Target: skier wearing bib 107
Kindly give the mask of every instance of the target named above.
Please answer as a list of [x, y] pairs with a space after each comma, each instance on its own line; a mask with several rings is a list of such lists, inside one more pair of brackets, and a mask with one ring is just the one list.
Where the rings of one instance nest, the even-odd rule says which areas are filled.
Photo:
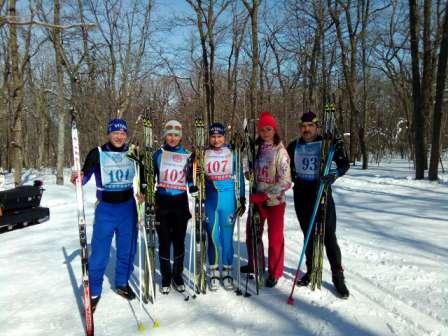
[[135, 294], [127, 283], [133, 270], [133, 263], [136, 250], [137, 230], [137, 217], [135, 200], [133, 196], [133, 179], [135, 172], [134, 163], [127, 157], [128, 147], [126, 143], [128, 129], [126, 120], [120, 119], [112, 119], [108, 124], [107, 132], [109, 141], [100, 147], [92, 149], [88, 154], [81, 172], [73, 172], [71, 178], [73, 184], [80, 175], [83, 185], [87, 183], [93, 174], [95, 175], [98, 203], [95, 210], [95, 217], [91, 245], [91, 254], [89, 258], [89, 267], [90, 287], [92, 299], [92, 311], [94, 311], [100, 299], [104, 274], [109, 258], [112, 239], [115, 233], [117, 258], [115, 270], [115, 292], [129, 300], [135, 298]]
[[[258, 229], [260, 254], [264, 263], [264, 250], [261, 238], [263, 233], [263, 228], [264, 222], [267, 218], [269, 243], [268, 252], [268, 277], [265, 284], [266, 287], [272, 287], [276, 286], [278, 279], [283, 275], [284, 267], [284, 216], [286, 204], [285, 201], [285, 191], [291, 187], [290, 164], [288, 154], [282, 142], [278, 133], [277, 120], [268, 112], [261, 112], [257, 126], [258, 136], [255, 142], [258, 148], [255, 160], [255, 168], [256, 190], [250, 195], [250, 202], [256, 206], [259, 212], [260, 218], [260, 226]], [[252, 231], [247, 221], [246, 240], [249, 261], [248, 265], [243, 266], [241, 270], [244, 273], [254, 271], [254, 256]], [[258, 266], [264, 268], [264, 264]]]
[[[295, 210], [302, 230], [305, 236], [308, 229], [317, 195], [317, 191], [319, 187], [319, 173], [321, 158], [322, 137], [318, 133], [318, 125], [319, 119], [312, 111], [302, 114], [300, 125], [300, 131], [301, 137], [295, 140], [288, 145], [288, 152], [291, 158], [291, 169], [294, 180], [294, 185], [293, 189]], [[331, 168], [328, 175], [324, 177], [324, 183], [328, 184], [328, 190], [325, 229], [324, 244], [326, 249], [326, 253], [331, 267], [333, 282], [338, 293], [345, 298], [349, 296], [349, 292], [345, 284], [343, 270], [341, 260], [341, 253], [336, 236], [336, 212], [331, 190], [331, 184], [339, 177], [345, 174], [349, 168], [349, 160], [346, 153], [342, 139], [335, 140], [335, 151], [333, 159], [337, 168]], [[307, 286], [310, 282], [312, 270], [313, 248], [313, 239], [311, 238], [308, 242], [305, 252], [307, 273], [297, 282], [297, 286]]]
[[[233, 290], [232, 268], [234, 251], [233, 246], [233, 233], [236, 216], [241, 216], [245, 210], [245, 193], [244, 176], [241, 172], [238, 183], [235, 182], [237, 167], [242, 173], [242, 163], [235, 160], [235, 156], [229, 145], [225, 144], [225, 127], [220, 123], [212, 123], [209, 128], [209, 148], [205, 151], [206, 199], [205, 209], [207, 221], [208, 245], [208, 256], [210, 268], [210, 288], [213, 292], [218, 289], [221, 278], [223, 287], [227, 290]], [[240, 207], [236, 209], [236, 188], [235, 184], [240, 185], [237, 191]], [[222, 265], [222, 272], [219, 271], [220, 261]]]
[[[154, 171], [157, 177], [157, 188], [155, 198], [156, 217], [158, 224], [156, 228], [159, 240], [159, 259], [162, 278], [161, 294], [169, 294], [171, 284], [174, 289], [180, 292], [185, 292], [185, 287], [183, 277], [183, 271], [186, 229], [188, 221], [191, 217], [188, 202], [187, 189], [192, 193], [197, 193], [197, 188], [192, 185], [191, 162], [191, 154], [181, 145], [182, 131], [182, 126], [177, 120], [170, 120], [165, 124], [163, 132], [164, 145], [154, 153], [153, 158]], [[170, 256], [171, 245], [173, 245], [173, 267], [171, 267]]]

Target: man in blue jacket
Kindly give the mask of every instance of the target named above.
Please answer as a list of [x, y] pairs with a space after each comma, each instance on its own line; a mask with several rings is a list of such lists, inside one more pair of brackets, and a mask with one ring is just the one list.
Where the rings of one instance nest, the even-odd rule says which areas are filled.
[[89, 258], [89, 267], [90, 287], [92, 299], [92, 311], [94, 311], [101, 297], [103, 278], [109, 258], [112, 239], [115, 234], [116, 247], [115, 286], [115, 292], [128, 300], [134, 299], [135, 295], [128, 283], [130, 276], [133, 271], [133, 263], [136, 250], [137, 232], [137, 219], [136, 206], [133, 194], [133, 180], [135, 172], [134, 163], [127, 157], [128, 147], [126, 143], [128, 130], [127, 122], [123, 119], [113, 119], [108, 122], [107, 132], [108, 142], [99, 147], [94, 148], [88, 153], [81, 172], [73, 172], [70, 180], [74, 183], [79, 174], [82, 179], [82, 185], [86, 184], [93, 174], [95, 177], [97, 189], [96, 193], [98, 202], [95, 211], [95, 218], [91, 243], [91, 254]]

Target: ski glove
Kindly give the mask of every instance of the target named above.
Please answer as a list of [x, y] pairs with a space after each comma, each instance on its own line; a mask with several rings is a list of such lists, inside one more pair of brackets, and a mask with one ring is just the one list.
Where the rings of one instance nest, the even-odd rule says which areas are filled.
[[337, 178], [335, 174], [331, 173], [330, 173], [327, 175], [323, 176], [320, 178], [322, 182], [328, 185], [330, 185], [334, 183], [336, 179]]
[[199, 190], [197, 186], [193, 185], [189, 187], [189, 192], [192, 197], [197, 197], [198, 195]]
[[269, 199], [268, 195], [265, 193], [254, 193], [250, 195], [250, 202], [257, 205], [262, 204]]
[[246, 201], [245, 197], [240, 197], [239, 201], [240, 203], [239, 207], [236, 210], [236, 214], [239, 218], [240, 217], [245, 213], [246, 209]]
[[343, 137], [340, 135], [334, 138], [333, 143], [334, 144], [335, 150], [339, 151], [343, 151], [345, 150]]

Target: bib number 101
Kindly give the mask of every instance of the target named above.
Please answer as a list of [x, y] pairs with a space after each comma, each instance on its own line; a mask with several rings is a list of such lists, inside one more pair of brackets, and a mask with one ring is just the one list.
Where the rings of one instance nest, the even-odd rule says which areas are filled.
[[109, 174], [110, 183], [114, 183], [121, 182], [124, 180], [128, 182], [130, 173], [127, 169], [124, 173], [122, 169], [116, 169], [118, 170], [113, 170], [109, 171], [108, 176]]

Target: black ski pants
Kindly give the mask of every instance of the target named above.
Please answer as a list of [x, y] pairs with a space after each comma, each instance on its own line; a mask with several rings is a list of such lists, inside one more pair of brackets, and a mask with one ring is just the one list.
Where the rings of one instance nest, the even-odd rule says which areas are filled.
[[[159, 241], [159, 255], [160, 269], [162, 277], [162, 286], [170, 286], [172, 278], [178, 284], [183, 283], [182, 277], [185, 249], [185, 239], [188, 221], [191, 217], [188, 206], [188, 202], [187, 193], [176, 196], [156, 196], [156, 217], [158, 224], [156, 227]], [[173, 246], [173, 268], [171, 268], [170, 255], [171, 257], [171, 246]]]
[[[327, 202], [324, 244], [326, 249], [326, 252], [331, 268], [333, 274], [342, 271], [341, 257], [341, 253], [336, 236], [336, 213], [334, 201], [331, 194], [331, 188], [327, 196]], [[303, 190], [299, 191], [294, 188], [294, 203], [296, 214], [300, 224], [305, 240], [313, 210], [316, 197], [316, 193], [314, 190], [307, 193]], [[306, 259], [306, 264], [307, 272], [312, 272], [313, 241], [314, 229], [311, 233], [305, 253]]]

